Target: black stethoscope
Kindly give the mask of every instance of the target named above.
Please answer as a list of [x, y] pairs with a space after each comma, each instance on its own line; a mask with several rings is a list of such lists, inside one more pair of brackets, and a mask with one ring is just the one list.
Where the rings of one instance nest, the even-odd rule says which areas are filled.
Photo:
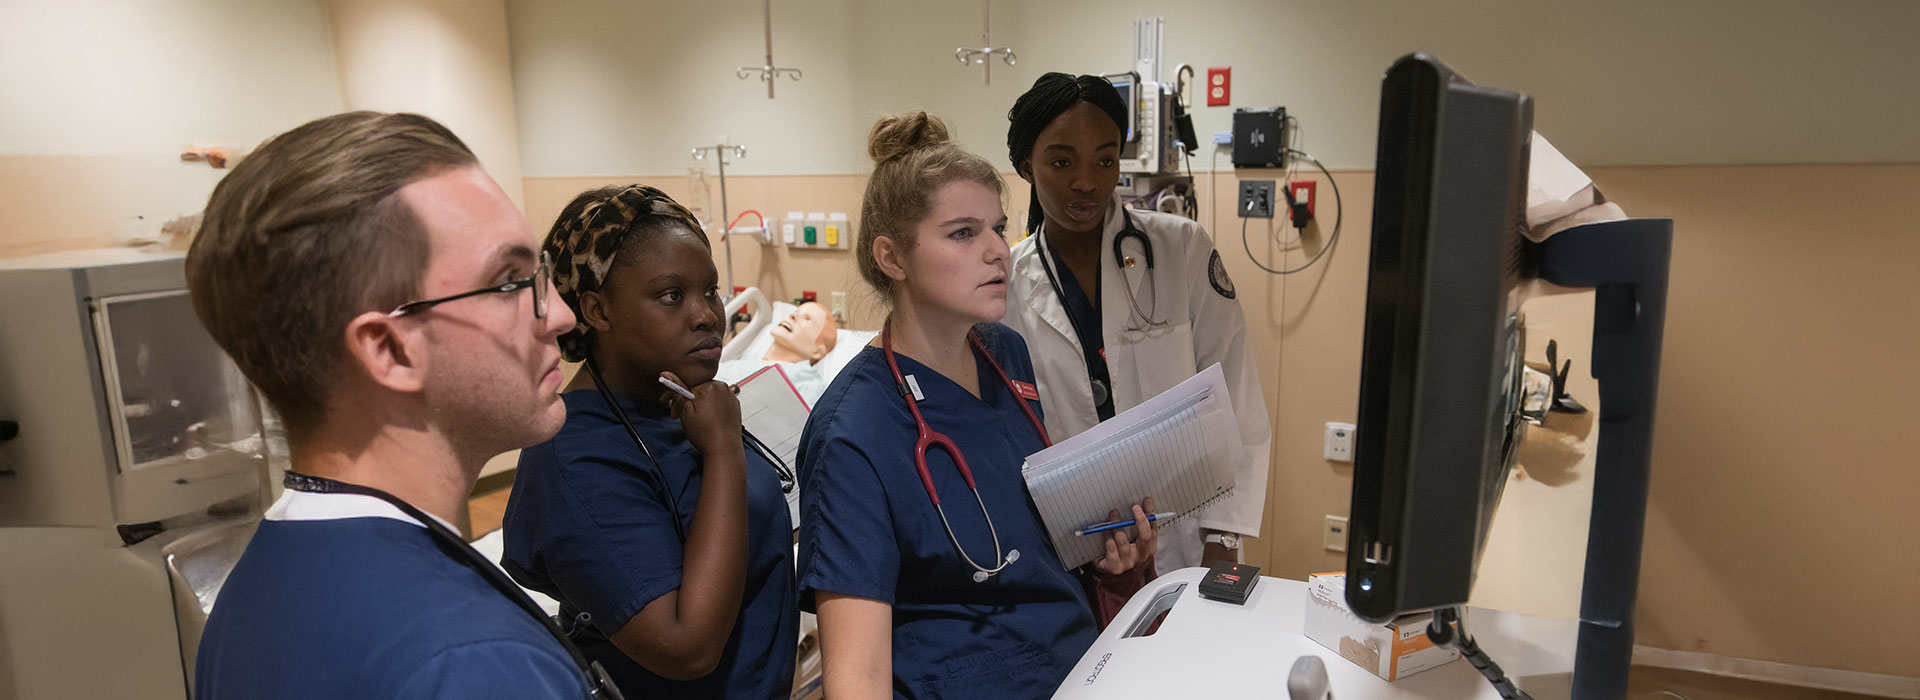
[[283, 483], [286, 488], [302, 492], [370, 496], [392, 505], [427, 529], [431, 536], [450, 557], [476, 571], [495, 589], [537, 620], [541, 625], [567, 653], [586, 678], [589, 698], [623, 700], [623, 696], [599, 662], [588, 660], [571, 642], [553, 618], [544, 613], [522, 589], [451, 530], [437, 520], [394, 496], [378, 489], [295, 472], [285, 472]]
[[[945, 434], [932, 430], [920, 411], [915, 396], [919, 386], [901, 373], [891, 342], [890, 321], [883, 328], [881, 338], [885, 359], [893, 375], [897, 389], [903, 397], [915, 421], [918, 432], [914, 453], [915, 465], [926, 492], [935, 507], [952, 542], [965, 561], [976, 570], [972, 577], [975, 582], [984, 582], [1019, 559], [1019, 550], [1013, 549], [1003, 554], [995, 525], [985, 506], [972, 473], [959, 447]], [[933, 446], [947, 451], [974, 496], [988, 525], [995, 547], [994, 566], [990, 568], [977, 563], [965, 550], [947, 519], [927, 464], [927, 453]], [[976, 333], [969, 331], [968, 338], [971, 348], [986, 360], [1035, 428], [1045, 446], [1051, 446], [1051, 441], [1043, 424], [1028, 403], [1028, 397], [1021, 392], [986, 348]]]
[[[655, 467], [655, 474], [647, 475], [655, 479], [655, 485], [665, 495], [670, 511], [669, 515], [678, 539], [684, 544], [686, 540], [674, 491], [665, 481], [665, 473], [647, 445], [624, 410], [613, 397], [601, 377], [594, 359], [589, 354], [584, 363], [608, 409], [616, 415], [633, 442]], [[797, 484], [793, 470], [761, 440], [743, 427], [742, 434], [744, 444], [773, 466], [780, 480], [782, 493], [791, 493]]]
[[[1126, 207], [1122, 204], [1119, 208], [1123, 218], [1123, 227], [1116, 235], [1112, 243], [1112, 251], [1116, 265], [1122, 272], [1122, 285], [1127, 295], [1132, 315], [1128, 320], [1130, 325], [1122, 329], [1128, 332], [1140, 332], [1168, 325], [1166, 320], [1154, 320], [1157, 313], [1157, 277], [1154, 273], [1155, 265], [1153, 247], [1149, 237], [1135, 225]], [[1150, 300], [1148, 310], [1142, 311], [1138, 303], [1134, 286], [1125, 276], [1124, 271], [1135, 267], [1140, 261], [1124, 253], [1124, 243], [1130, 239], [1137, 240], [1147, 271], [1147, 282]], [[1043, 268], [1058, 297], [1064, 305], [1065, 295], [1051, 264], [1050, 254], [1046, 247], [1044, 223], [1041, 231], [1035, 235]], [[1097, 307], [1098, 287], [1095, 291]], [[1142, 323], [1135, 323], [1136, 318]]]

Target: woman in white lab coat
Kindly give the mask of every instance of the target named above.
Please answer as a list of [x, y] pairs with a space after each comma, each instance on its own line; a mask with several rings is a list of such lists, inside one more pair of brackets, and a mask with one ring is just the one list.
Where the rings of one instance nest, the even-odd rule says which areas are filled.
[[1161, 530], [1156, 560], [1161, 571], [1239, 558], [1239, 536], [1258, 534], [1265, 503], [1272, 432], [1236, 291], [1207, 232], [1194, 221], [1166, 213], [1126, 210], [1116, 193], [1127, 108], [1117, 90], [1103, 78], [1050, 73], [1041, 77], [1010, 110], [1009, 155], [1019, 175], [1033, 186], [1028, 225], [1034, 234], [1013, 247], [1006, 324], [1020, 332], [1031, 350], [1048, 430], [1058, 440], [1070, 437], [1173, 386], [1217, 362], [1221, 364], [1238, 421], [1245, 458], [1238, 464], [1234, 492], [1191, 518], [1184, 518]]

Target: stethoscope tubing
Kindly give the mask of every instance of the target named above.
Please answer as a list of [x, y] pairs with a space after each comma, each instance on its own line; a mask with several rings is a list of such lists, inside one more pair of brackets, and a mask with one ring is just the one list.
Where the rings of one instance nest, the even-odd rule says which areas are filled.
[[[891, 325], [890, 320], [882, 329], [882, 349], [886, 362], [916, 424], [917, 434], [914, 450], [914, 462], [918, 475], [956, 550], [968, 564], [976, 570], [976, 582], [996, 574], [1018, 559], [1018, 551], [1004, 552], [997, 534], [997, 527], [988, 511], [963, 453], [950, 437], [931, 428], [918, 407], [918, 403], [899, 366], [891, 341]], [[927, 461], [928, 450], [937, 446], [947, 452], [973, 495], [988, 526], [995, 550], [992, 567], [982, 566], [971, 557], [960, 542], [945, 513]], [[1000, 365], [987, 350], [977, 334], [968, 332], [968, 341], [971, 349], [985, 358], [1010, 395], [1035, 427], [1045, 446], [1051, 446], [1051, 440], [1043, 424]]]
[[[1123, 227], [1115, 236], [1112, 246], [1115, 264], [1122, 274], [1122, 285], [1127, 294], [1131, 313], [1145, 324], [1123, 328], [1128, 332], [1138, 332], [1167, 325], [1167, 321], [1152, 318], [1157, 312], [1157, 275], [1155, 271], [1155, 257], [1152, 242], [1145, 233], [1135, 226], [1126, 207], [1122, 204], [1119, 208], [1123, 219]], [[1147, 270], [1147, 284], [1150, 294], [1149, 308], [1143, 312], [1137, 302], [1137, 295], [1131, 282], [1124, 277], [1125, 270], [1129, 268], [1129, 258], [1125, 255], [1123, 245], [1129, 239], [1138, 240]], [[1065, 301], [1064, 289], [1053, 269], [1046, 243], [1044, 222], [1040, 231], [1035, 234], [1038, 256], [1050, 284], [1063, 305]]]

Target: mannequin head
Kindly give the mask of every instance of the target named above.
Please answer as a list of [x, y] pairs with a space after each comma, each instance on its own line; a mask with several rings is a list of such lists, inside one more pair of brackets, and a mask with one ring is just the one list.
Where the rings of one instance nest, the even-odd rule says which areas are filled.
[[776, 324], [771, 331], [773, 343], [763, 358], [767, 361], [816, 363], [833, 350], [837, 339], [837, 325], [826, 307], [816, 302], [808, 302], [797, 307], [793, 313]]

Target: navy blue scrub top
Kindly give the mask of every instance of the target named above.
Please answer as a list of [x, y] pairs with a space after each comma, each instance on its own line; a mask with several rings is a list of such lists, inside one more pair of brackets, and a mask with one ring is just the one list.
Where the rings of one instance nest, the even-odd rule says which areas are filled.
[[349, 517], [329, 520], [263, 521], [227, 580], [208, 619], [195, 662], [193, 697], [203, 700], [230, 698], [324, 698], [355, 699], [587, 697], [585, 679], [571, 658], [539, 622], [488, 583], [481, 573], [449, 555], [421, 525], [382, 517]]
[[[802, 501], [799, 553], [801, 605], [814, 611], [817, 591], [874, 599], [892, 605], [892, 656], [895, 698], [1048, 698], [1097, 636], [1097, 627], [1080, 580], [1061, 566], [1019, 472], [1026, 456], [1044, 447], [1038, 432], [990, 366], [976, 355], [981, 398], [905, 355], [896, 355], [903, 374], [914, 375], [926, 398], [918, 404], [930, 427], [951, 437], [966, 456], [1004, 549], [1018, 549], [1021, 557], [987, 582], [974, 582], [975, 569], [958, 554], [915, 469], [913, 456], [917, 430], [880, 349], [868, 347], [844, 368], [813, 410], [799, 452]], [[954, 533], [977, 563], [993, 567], [994, 545], [978, 503], [945, 450], [930, 450], [927, 463]], [[1023, 339], [1002, 324], [977, 326], [991, 352], [1011, 378], [1031, 383], [1034, 377]]]
[[690, 531], [701, 484], [701, 460], [679, 421], [661, 413], [656, 403], [649, 413], [629, 397], [621, 397], [623, 407], [659, 463], [658, 468], [641, 453], [596, 390], [576, 390], [564, 394], [568, 419], [553, 439], [522, 451], [504, 522], [504, 559], [521, 583], [561, 601], [563, 620], [570, 622], [582, 611], [591, 617], [589, 627], [573, 639], [588, 657], [601, 663], [628, 698], [766, 698], [787, 696], [791, 688], [798, 637], [789, 513], [775, 468], [750, 448], [745, 449], [749, 529], [743, 605], [717, 668], [707, 676], [693, 681], [672, 681], [646, 670], [606, 639], [652, 601], [682, 585], [683, 544], [669, 519], [669, 504], [657, 485], [663, 483], [674, 492], [683, 531]]
[[[1061, 298], [1062, 306], [1079, 341], [1083, 354], [1083, 361], [1088, 370], [1090, 381], [1098, 382], [1107, 388], [1103, 396], [1096, 394], [1096, 411], [1100, 421], [1111, 419], [1115, 414], [1111, 376], [1104, 355], [1104, 339], [1100, 309], [1087, 296], [1078, 283], [1075, 276], [1060, 257], [1047, 248], [1051, 266], [1050, 270], [1056, 274], [1055, 291]], [[1097, 295], [1101, 281], [1097, 266], [1093, 287]]]

